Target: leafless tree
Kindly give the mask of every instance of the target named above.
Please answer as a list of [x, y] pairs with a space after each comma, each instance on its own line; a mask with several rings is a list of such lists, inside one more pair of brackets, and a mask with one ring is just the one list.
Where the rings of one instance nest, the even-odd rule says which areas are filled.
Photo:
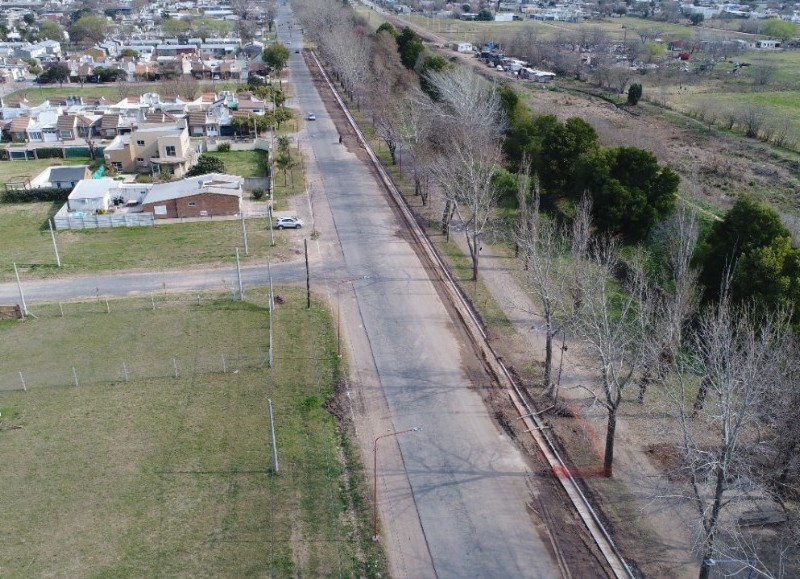
[[568, 272], [570, 265], [568, 258], [570, 251], [569, 240], [563, 229], [552, 219], [540, 212], [540, 196], [538, 187], [534, 187], [530, 207], [526, 210], [528, 221], [519, 237], [519, 243], [526, 256], [526, 279], [541, 307], [541, 314], [544, 319], [545, 345], [545, 361], [543, 381], [550, 396], [557, 397], [557, 386], [552, 379], [553, 355], [553, 341], [558, 332], [565, 330], [558, 322], [559, 314], [563, 313], [562, 305], [569, 288], [569, 277]]
[[766, 119], [766, 114], [763, 108], [754, 104], [751, 104], [740, 107], [737, 112], [737, 122], [745, 132], [745, 136], [749, 138], [757, 138]]
[[[748, 447], [759, 421], [759, 408], [780, 368], [776, 355], [786, 336], [785, 318], [778, 316], [757, 318], [749, 308], [733, 309], [726, 290], [720, 301], [704, 312], [693, 335], [691, 352], [679, 366], [677, 374], [680, 394], [678, 401], [678, 420], [682, 433], [681, 450], [690, 488], [689, 498], [697, 510], [699, 526], [698, 549], [703, 557], [699, 577], [705, 579], [709, 577], [715, 557], [730, 555], [730, 549], [741, 542], [735, 517], [723, 515], [732, 503], [746, 498], [755, 481]], [[692, 410], [692, 394], [702, 379], [708, 390], [706, 402], [698, 414]], [[753, 565], [754, 558], [742, 557], [742, 564]]]
[[655, 297], [653, 305], [655, 309], [652, 324], [653, 331], [649, 333], [645, 342], [648, 357], [640, 380], [638, 402], [643, 403], [648, 385], [654, 380], [663, 383], [667, 378], [669, 372], [675, 363], [683, 341], [685, 326], [698, 307], [700, 294], [697, 281], [698, 272], [691, 265], [698, 238], [698, 226], [695, 209], [682, 200], [675, 213], [658, 227], [653, 235], [666, 246], [666, 276], [656, 281], [662, 289]]
[[398, 117], [400, 138], [402, 145], [410, 156], [415, 189], [415, 195], [420, 195], [423, 205], [426, 205], [429, 193], [425, 183], [429, 172], [429, 161], [432, 157], [430, 138], [432, 123], [430, 112], [432, 108], [429, 97], [418, 88], [408, 92], [406, 98], [402, 99], [398, 110]]
[[604, 476], [612, 477], [617, 416], [626, 389], [640, 374], [647, 359], [645, 337], [651, 326], [652, 312], [652, 300], [639, 260], [629, 260], [624, 267], [627, 271], [621, 290], [612, 282], [620, 266], [616, 244], [611, 239], [595, 240], [592, 249], [593, 260], [587, 270], [584, 299], [575, 324], [577, 334], [587, 346], [587, 351], [597, 365], [601, 378], [602, 398], [598, 398], [607, 411], [607, 424], [603, 470]]
[[589, 252], [591, 241], [591, 225], [592, 203], [588, 194], [584, 194], [576, 208], [576, 212], [572, 222], [571, 241], [571, 249], [572, 267], [570, 289], [572, 300], [572, 317], [579, 315], [584, 300], [585, 290], [585, 284], [589, 261]]
[[499, 97], [494, 87], [468, 67], [460, 67], [428, 74], [428, 80], [438, 93], [441, 102], [436, 110], [436, 143], [439, 155], [430, 170], [446, 199], [442, 221], [443, 231], [448, 235], [452, 217], [456, 214], [464, 228], [472, 262], [472, 279], [477, 280], [479, 265], [480, 237], [490, 218], [496, 203], [496, 193], [493, 177], [500, 165], [502, 129]]

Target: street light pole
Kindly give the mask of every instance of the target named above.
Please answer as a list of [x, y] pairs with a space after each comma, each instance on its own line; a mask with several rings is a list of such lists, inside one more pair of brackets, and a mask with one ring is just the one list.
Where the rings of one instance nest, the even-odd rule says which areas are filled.
[[422, 426], [417, 426], [405, 430], [387, 433], [377, 437], [374, 442], [374, 466], [373, 489], [373, 516], [374, 530], [373, 541], [378, 541], [378, 497], [377, 490], [378, 468], [378, 441], [383, 438], [394, 437], [407, 433], [418, 432], [422, 430]]

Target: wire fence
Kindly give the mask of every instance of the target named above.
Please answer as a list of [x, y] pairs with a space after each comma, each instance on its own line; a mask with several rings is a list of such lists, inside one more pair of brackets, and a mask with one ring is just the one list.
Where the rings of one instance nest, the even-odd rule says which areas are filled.
[[[91, 300], [37, 304], [30, 309], [31, 316], [24, 327], [8, 329], [0, 354], [7, 362], [0, 366], [0, 391], [99, 384], [123, 384], [144, 380], [169, 378], [180, 379], [199, 374], [234, 373], [247, 369], [267, 367], [269, 360], [269, 299], [266, 291], [254, 290], [248, 294], [248, 301], [233, 300], [233, 293], [155, 294], [134, 298], [111, 299], [100, 296]], [[215, 323], [222, 315], [235, 320], [234, 325]]]

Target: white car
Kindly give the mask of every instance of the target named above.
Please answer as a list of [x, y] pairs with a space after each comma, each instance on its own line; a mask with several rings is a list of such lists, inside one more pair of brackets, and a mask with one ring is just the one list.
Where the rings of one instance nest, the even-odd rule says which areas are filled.
[[316, 119], [315, 113], [311, 112], [309, 112], [306, 117], [308, 121], [315, 121]]
[[303, 221], [296, 217], [292, 216], [290, 217], [280, 217], [276, 218], [275, 223], [275, 227], [280, 230], [287, 228], [302, 228], [303, 224]]

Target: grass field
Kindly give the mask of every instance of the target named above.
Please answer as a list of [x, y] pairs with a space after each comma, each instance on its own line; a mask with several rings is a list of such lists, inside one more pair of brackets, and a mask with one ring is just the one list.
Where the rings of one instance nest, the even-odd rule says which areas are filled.
[[[13, 279], [13, 262], [21, 267], [26, 277], [52, 277], [86, 272], [140, 269], [160, 270], [197, 265], [235, 264], [235, 247], [243, 248], [241, 221], [236, 220], [184, 223], [143, 227], [117, 228], [58, 232], [57, 237], [62, 266], [58, 269], [46, 219], [57, 211], [61, 204], [31, 203], [27, 204], [0, 204], [0, 229], [2, 236], [0, 247], [0, 280], [8, 281]], [[299, 235], [293, 231], [274, 232], [276, 246], [270, 248], [270, 233], [265, 219], [247, 219], [246, 224], [250, 256], [241, 256], [243, 264], [264, 260], [269, 253], [276, 262], [282, 260], [290, 250], [290, 237]]]
[[[229, 365], [226, 373], [198, 371], [190, 361], [207, 356], [242, 354], [245, 359], [266, 354], [267, 314], [263, 292], [252, 303], [232, 302], [213, 295], [159, 304], [155, 311], [124, 299], [107, 315], [92, 313], [93, 304], [71, 304], [66, 317], [44, 315], [36, 320], [0, 323], [0, 349], [4, 382], [9, 379], [7, 368], [45, 367], [52, 373], [78, 365], [84, 375], [126, 359], [156, 365], [174, 354], [184, 360], [180, 376], [39, 388], [32, 379], [27, 390], [0, 392], [0, 445], [3, 455], [0, 483], [3, 523], [0, 527], [0, 576], [139, 577], [143, 576], [228, 577], [260, 576], [279, 577], [373, 576], [386, 573], [381, 555], [369, 537], [369, 513], [349, 512], [347, 505], [354, 501], [350, 482], [359, 476], [343, 478], [342, 446], [332, 417], [321, 407], [339, 373], [335, 339], [328, 313], [318, 306], [306, 311], [303, 292], [284, 288], [277, 291], [284, 301], [275, 311], [276, 348], [274, 369]], [[273, 402], [280, 469], [276, 474], [271, 467], [267, 398]], [[354, 537], [367, 537], [360, 545]]]

